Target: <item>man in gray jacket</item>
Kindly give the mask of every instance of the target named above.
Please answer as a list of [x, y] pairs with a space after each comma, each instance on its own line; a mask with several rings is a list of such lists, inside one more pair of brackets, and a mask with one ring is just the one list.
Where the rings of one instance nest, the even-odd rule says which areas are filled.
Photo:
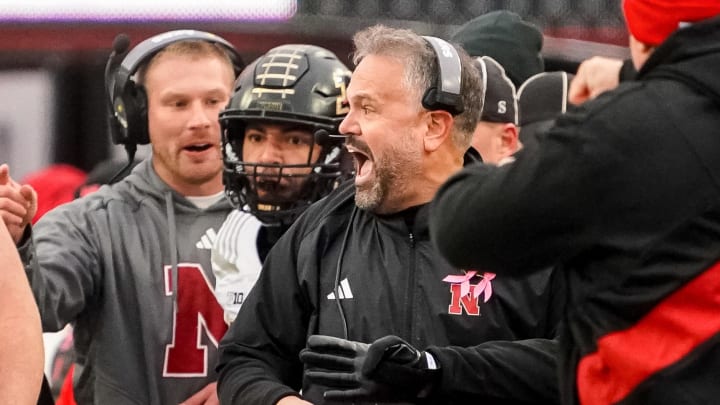
[[44, 331], [55, 331], [74, 321], [76, 349], [84, 368], [75, 392], [78, 403], [115, 404], [166, 404], [183, 402], [217, 404], [214, 366], [217, 355], [217, 343], [227, 330], [222, 311], [213, 294], [214, 280], [210, 265], [210, 250], [215, 233], [231, 209], [223, 194], [219, 112], [228, 102], [240, 61], [231, 44], [213, 34], [184, 30], [161, 34], [143, 42], [131, 50], [113, 73], [113, 57], [109, 64], [108, 86], [113, 108], [113, 140], [132, 150], [137, 143], [152, 143], [152, 157], [138, 165], [125, 179], [48, 213], [31, 231], [28, 223], [34, 212], [34, 191], [9, 180], [0, 185], [0, 213], [19, 249], [40, 311]]

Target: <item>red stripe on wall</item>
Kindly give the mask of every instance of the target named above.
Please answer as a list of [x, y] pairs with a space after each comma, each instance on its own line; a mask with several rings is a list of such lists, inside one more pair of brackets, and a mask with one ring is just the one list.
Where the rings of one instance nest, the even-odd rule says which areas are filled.
[[578, 364], [577, 375], [578, 390], [581, 404], [586, 405], [612, 404], [621, 400], [629, 394], [642, 382], [655, 373], [675, 363], [699, 345], [720, 331], [720, 262], [715, 265], [667, 297], [631, 328], [611, 333], [600, 338], [597, 344], [597, 351], [584, 356]]

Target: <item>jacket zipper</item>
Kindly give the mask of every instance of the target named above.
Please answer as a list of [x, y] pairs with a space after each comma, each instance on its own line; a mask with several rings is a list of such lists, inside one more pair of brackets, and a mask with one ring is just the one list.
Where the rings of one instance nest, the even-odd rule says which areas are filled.
[[408, 272], [407, 308], [406, 329], [406, 335], [411, 342], [414, 340], [414, 317], [415, 313], [414, 309], [416, 300], [415, 293], [416, 263], [415, 240], [414, 233], [409, 232], [408, 237], [410, 246]]

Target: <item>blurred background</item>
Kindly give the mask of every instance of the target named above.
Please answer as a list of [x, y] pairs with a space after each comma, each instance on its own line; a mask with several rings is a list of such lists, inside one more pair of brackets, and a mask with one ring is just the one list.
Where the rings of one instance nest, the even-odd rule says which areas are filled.
[[627, 37], [618, 0], [204, 0], [123, 0], [118, 2], [77, 0], [0, 0], [0, 158], [0, 163], [7, 162], [11, 165], [13, 177], [19, 178], [53, 163], [67, 163], [87, 171], [110, 156], [124, 157], [124, 149], [112, 145], [106, 128], [107, 102], [103, 73], [115, 36], [122, 32], [130, 36], [132, 46], [152, 35], [168, 30], [184, 28], [205, 30], [218, 34], [234, 44], [248, 63], [274, 46], [286, 43], [312, 43], [331, 49], [350, 66], [351, 35], [361, 28], [378, 23], [415, 30], [419, 34], [449, 38], [459, 26], [474, 17], [493, 10], [504, 9], [515, 12], [542, 29], [545, 36], [543, 52], [547, 70], [565, 70], [573, 73], [580, 61], [593, 55], [627, 57]]

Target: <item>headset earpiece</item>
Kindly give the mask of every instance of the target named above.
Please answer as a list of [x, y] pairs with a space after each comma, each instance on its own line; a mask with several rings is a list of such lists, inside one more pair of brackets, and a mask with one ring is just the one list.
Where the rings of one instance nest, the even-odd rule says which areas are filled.
[[464, 111], [461, 95], [461, 88], [462, 68], [461, 61], [456, 49], [449, 43], [439, 38], [430, 36], [422, 36], [431, 46], [435, 53], [438, 64], [438, 76], [436, 84], [427, 89], [422, 98], [422, 103], [423, 107], [429, 110], [442, 110], [450, 112], [453, 115], [458, 115]]
[[135, 127], [134, 132], [136, 135], [135, 139], [137, 144], [147, 144], [150, 142], [148, 128], [148, 123], [147, 94], [144, 87], [139, 85], [133, 86], [134, 94], [132, 94], [130, 99], [134, 101], [130, 104], [134, 110], [131, 113], [130, 117], [136, 117], [137, 121], [131, 121]]
[[118, 66], [116, 61], [117, 55], [114, 51], [107, 65], [105, 78], [112, 109], [109, 114], [111, 136], [113, 143], [127, 145], [140, 145], [149, 143], [147, 116], [147, 97], [144, 88], [135, 83], [133, 77], [138, 70], [156, 54], [171, 44], [187, 40], [201, 40], [222, 46], [233, 63], [236, 75], [241, 71], [244, 66], [242, 59], [231, 43], [218, 36], [207, 32], [192, 30], [176, 30], [159, 34], [143, 41], [129, 51]]

